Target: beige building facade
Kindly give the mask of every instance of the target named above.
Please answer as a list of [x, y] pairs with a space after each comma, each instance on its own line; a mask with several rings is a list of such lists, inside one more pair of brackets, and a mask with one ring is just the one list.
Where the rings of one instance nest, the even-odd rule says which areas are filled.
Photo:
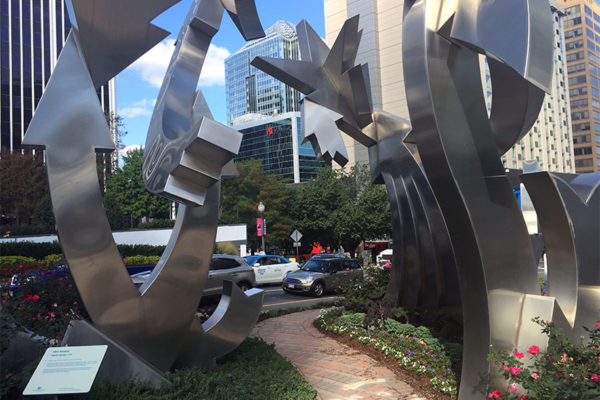
[[[372, 103], [374, 107], [399, 115], [407, 120], [409, 116], [406, 102], [402, 61], [402, 20], [404, 0], [324, 0], [326, 41], [328, 46], [332, 46], [343, 24], [347, 18], [360, 14], [359, 29], [363, 31], [356, 62], [358, 64], [368, 63], [371, 86]], [[368, 153], [367, 148], [346, 135], [342, 134], [348, 151], [349, 161], [346, 168], [359, 163], [368, 164]]]
[[580, 173], [600, 171], [600, 24], [600, 5], [594, 0], [560, 0], [561, 5], [565, 8], [566, 15], [564, 24], [568, 75], [575, 162], [576, 171]]

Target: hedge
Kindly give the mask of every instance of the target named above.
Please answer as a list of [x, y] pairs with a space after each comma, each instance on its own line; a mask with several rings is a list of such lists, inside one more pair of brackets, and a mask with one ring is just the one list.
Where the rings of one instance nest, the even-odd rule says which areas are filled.
[[[40, 260], [44, 259], [48, 256], [63, 253], [61, 246], [57, 241], [40, 243], [28, 242], [11, 242], [0, 243], [0, 254], [3, 256], [20, 256], [29, 257]], [[123, 257], [127, 257], [140, 255], [147, 256], [161, 256], [166, 246], [138, 245], [117, 245], [118, 249]]]

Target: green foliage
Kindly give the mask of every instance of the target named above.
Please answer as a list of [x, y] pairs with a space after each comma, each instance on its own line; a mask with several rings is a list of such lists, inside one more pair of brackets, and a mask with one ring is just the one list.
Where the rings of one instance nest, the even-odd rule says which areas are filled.
[[349, 314], [344, 314], [339, 317], [338, 324], [341, 326], [349, 327], [352, 326], [363, 326], [365, 321], [366, 314], [364, 313], [351, 313]]
[[10, 152], [3, 148], [0, 158], [0, 187], [4, 188], [0, 192], [0, 203], [2, 206], [2, 214], [7, 217], [15, 225], [28, 225], [32, 223], [32, 218], [36, 209], [42, 200], [48, 193], [48, 184], [47, 177], [43, 161], [43, 152], [30, 153]]
[[230, 242], [221, 242], [223, 243], [219, 243], [218, 248], [219, 252], [217, 253], [217, 248], [215, 247], [214, 253], [216, 254], [226, 254], [239, 256], [239, 250], [237, 246]]
[[161, 256], [167, 246], [140, 245], [117, 245], [118, 249], [123, 257], [140, 256]]
[[140, 229], [154, 229], [173, 228], [175, 221], [176, 220], [166, 219], [155, 219], [151, 221], [147, 222], [140, 223], [137, 228]]
[[47, 256], [53, 254], [58, 254], [63, 252], [61, 247], [58, 241], [41, 243], [28, 242], [22, 241], [24, 242], [8, 242], [0, 243], [0, 253], [4, 256], [25, 256], [37, 259], [43, 259]]
[[365, 271], [365, 279], [354, 281], [342, 290], [345, 295], [344, 306], [348, 311], [365, 313], [370, 315], [378, 311], [386, 290], [389, 279], [389, 273], [376, 268], [367, 268]]
[[51, 266], [51, 265], [56, 263], [62, 260], [63, 259], [63, 255], [61, 254], [51, 254], [47, 256], [40, 262], [40, 263], [47, 266]]
[[35, 259], [31, 257], [19, 256], [0, 256], [0, 265], [3, 266], [11, 266], [26, 265], [40, 263]]
[[[516, 352], [510, 353], [503, 351], [496, 350], [491, 353], [489, 359], [494, 362], [504, 376], [513, 386], [527, 390], [526, 399], [531, 400], [590, 400], [600, 398], [600, 322], [595, 325], [594, 329], [588, 330], [590, 337], [588, 342], [575, 343], [550, 322], [544, 322], [539, 317], [533, 320], [542, 327], [541, 331], [549, 337], [549, 344], [546, 353], [539, 353], [539, 348], [532, 342], [526, 354]], [[497, 391], [504, 399], [517, 399], [518, 395], [510, 393], [503, 394]]]
[[36, 207], [32, 216], [32, 225], [38, 227], [43, 228], [44, 232], [42, 233], [55, 233], [55, 220], [50, 199], [50, 195], [46, 194], [40, 201]]
[[302, 241], [308, 243], [317, 242], [335, 249], [341, 245], [345, 250], [353, 252], [362, 240], [377, 238], [391, 237], [391, 217], [389, 204], [385, 188], [378, 185], [372, 185], [370, 179], [370, 173], [367, 166], [355, 166], [347, 172], [333, 170], [329, 167], [320, 168], [317, 172], [317, 177], [302, 186], [295, 191], [291, 212], [296, 221], [296, 227], [302, 232], [304, 236]]
[[129, 256], [124, 258], [124, 263], [127, 265], [136, 265], [153, 264], [157, 264], [160, 258], [160, 256], [151, 256], [137, 255], [135, 256]]
[[220, 217], [220, 224], [248, 224], [248, 247], [254, 249], [259, 248], [261, 241], [256, 232], [256, 218], [260, 217], [257, 208], [261, 200], [265, 206], [264, 216], [267, 222], [267, 230], [266, 243], [267, 249], [274, 246], [291, 248], [291, 241], [289, 235], [293, 229], [289, 209], [291, 197], [291, 192], [283, 180], [276, 176], [265, 174], [261, 159], [253, 159], [236, 163], [239, 172], [239, 176], [226, 179], [222, 181], [222, 199]]
[[403, 368], [413, 371], [420, 375], [428, 377], [433, 388], [445, 394], [455, 396], [457, 392], [457, 383], [456, 376], [451, 367], [452, 361], [446, 353], [445, 346], [436, 339], [427, 328], [412, 326], [388, 319], [383, 329], [373, 325], [365, 327], [359, 322], [365, 319], [365, 314], [347, 313], [343, 311], [340, 316], [340, 309], [328, 311], [322, 311], [316, 322], [326, 331], [341, 334], [348, 334], [351, 338], [375, 348], [390, 358], [394, 358]]
[[263, 399], [300, 400], [313, 400], [317, 398], [316, 392], [304, 379], [292, 364], [277, 353], [273, 347], [256, 338], [248, 338], [233, 352], [219, 360], [217, 368], [210, 370], [195, 368], [175, 371], [167, 375], [173, 386], [168, 390], [156, 390], [143, 385], [126, 382], [119, 384], [95, 383], [89, 394], [81, 396], [82, 399], [122, 400], [129, 399], [166, 399], [247, 400]]
[[168, 218], [170, 213], [170, 201], [147, 191], [144, 185], [142, 177], [143, 149], [139, 148], [128, 152], [123, 159], [124, 163], [122, 168], [117, 169], [107, 181], [105, 194], [106, 204], [104, 205], [118, 204], [124, 215], [128, 216], [130, 220], [130, 227], [134, 227], [139, 219], [143, 217], [156, 218]]

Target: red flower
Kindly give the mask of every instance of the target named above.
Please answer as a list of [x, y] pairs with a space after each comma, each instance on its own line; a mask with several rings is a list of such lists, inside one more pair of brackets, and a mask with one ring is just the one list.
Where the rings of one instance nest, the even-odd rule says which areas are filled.
[[513, 355], [517, 358], [522, 359], [520, 358], [524, 358], [524, 353], [514, 352]]
[[526, 395], [523, 395], [517, 400], [526, 400], [528, 399], [524, 396]]
[[36, 294], [37, 295], [33, 295], [31, 298], [31, 300], [35, 301], [40, 299], [40, 296]]
[[2, 304], [6, 304], [7, 302], [7, 300], [6, 299], [2, 299]]
[[63, 281], [65, 279], [61, 277], [62, 278], [57, 279], [60, 281]]
[[539, 377], [539, 375], [537, 373], [533, 372], [530, 376], [534, 379], [538, 379]]
[[494, 390], [494, 391], [488, 394], [488, 398], [494, 398], [496, 399], [501, 397], [501, 392], [497, 390]]
[[522, 370], [523, 369], [514, 366], [512, 368], [511, 366], [511, 371], [513, 375], [518, 375]]
[[532, 345], [527, 351], [527, 353], [534, 355], [537, 355], [539, 352], [540, 351], [538, 346], [534, 345]]
[[33, 297], [30, 295], [26, 295], [25, 300], [26, 301], [28, 302], [31, 301]]
[[597, 374], [593, 374], [590, 378], [591, 381], [598, 382], [600, 381], [600, 375]]
[[598, 322], [595, 324], [597, 328], [600, 328], [600, 322]]

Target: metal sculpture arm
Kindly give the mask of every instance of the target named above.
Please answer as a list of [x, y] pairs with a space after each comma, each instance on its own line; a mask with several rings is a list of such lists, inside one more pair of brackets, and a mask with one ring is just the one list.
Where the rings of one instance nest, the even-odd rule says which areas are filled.
[[[217, 0], [196, 0], [180, 35], [179, 47], [185, 54], [176, 53], [169, 73], [178, 72], [178, 79], [167, 79], [161, 90], [158, 123], [150, 128], [167, 127], [167, 133], [184, 136], [185, 147], [178, 148], [180, 167], [209, 172], [209, 178], [189, 192], [206, 200], [205, 207], [182, 207], [167, 249], [141, 294], [134, 287], [116, 248], [104, 210], [96, 173], [95, 150], [110, 151], [113, 147], [106, 122], [94, 89], [97, 82], [111, 77], [164, 37], [166, 32], [148, 25], [149, 20], [176, 2], [172, 0], [94, 0], [90, 1], [75, 0], [68, 4], [74, 26], [24, 140], [24, 144], [34, 147], [45, 147], [50, 189], [60, 240], [75, 281], [91, 318], [99, 328], [159, 368], [168, 369], [175, 359], [190, 328], [206, 277], [216, 236], [221, 170], [238, 150], [240, 134], [213, 122], [201, 95], [195, 92], [196, 83], [191, 78], [199, 76], [205, 53], [226, 8], [233, 15], [250, 11], [255, 7], [253, 1], [228, 1], [225, 6]], [[246, 35], [262, 33], [255, 14], [240, 16], [238, 23], [247, 27]], [[189, 174], [177, 176], [186, 190], [190, 184]], [[203, 17], [196, 17], [201, 3]], [[249, 302], [256, 304], [258, 296]], [[74, 133], [79, 140], [71, 140]], [[205, 246], [198, 252], [198, 244]], [[252, 311], [257, 314], [261, 306]]]

